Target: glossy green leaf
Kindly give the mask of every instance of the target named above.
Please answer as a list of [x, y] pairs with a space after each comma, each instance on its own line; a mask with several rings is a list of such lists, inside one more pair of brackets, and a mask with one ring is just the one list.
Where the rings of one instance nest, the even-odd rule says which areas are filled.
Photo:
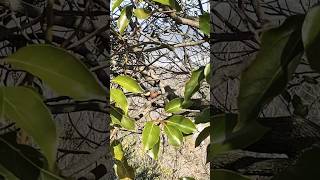
[[131, 20], [132, 14], [132, 6], [128, 6], [124, 7], [121, 11], [121, 13], [117, 22], [117, 25], [119, 29], [119, 33], [122, 35], [126, 30]]
[[206, 123], [211, 122], [212, 118], [211, 114], [210, 113], [210, 108], [207, 108], [203, 110], [199, 115], [195, 117], [195, 124], [204, 123]]
[[210, 35], [210, 25], [211, 27], [210, 20], [210, 14], [206, 12], [205, 13], [199, 16], [199, 27], [202, 32], [207, 35]]
[[200, 67], [200, 68], [192, 72], [192, 74], [190, 80], [186, 83], [185, 87], [184, 98], [184, 103], [190, 100], [193, 95], [194, 94], [199, 90], [201, 81], [204, 79], [204, 75], [203, 70], [204, 72], [204, 67]]
[[315, 179], [315, 177], [320, 177], [320, 172], [318, 166], [318, 165], [320, 161], [320, 149], [319, 145], [315, 145], [303, 151], [301, 155], [298, 158], [295, 164], [282, 172], [275, 176], [272, 180], [303, 180], [301, 179], [310, 180]]
[[173, 145], [174, 146], [179, 146], [181, 145], [183, 140], [183, 136], [180, 130], [177, 128], [173, 126], [166, 124], [164, 126], [164, 131], [168, 138], [169, 144]]
[[218, 169], [220, 170], [216, 169], [218, 170], [213, 170], [212, 176], [211, 174], [212, 179], [221, 180], [250, 180], [250, 178], [246, 177], [235, 172], [234, 171], [226, 170]]
[[145, 150], [149, 150], [153, 148], [155, 144], [159, 141], [160, 133], [160, 127], [155, 124], [153, 124], [155, 123], [150, 121], [145, 124], [142, 134], [142, 142]]
[[168, 113], [173, 113], [180, 112], [183, 108], [182, 109], [182, 104], [184, 99], [182, 98], [176, 98], [168, 102], [165, 106], [165, 111]]
[[236, 129], [244, 127], [249, 123], [256, 120], [261, 108], [284, 90], [288, 81], [291, 77], [300, 62], [303, 50], [301, 39], [301, 32], [300, 30], [303, 16], [294, 16], [287, 19], [280, 27], [269, 30], [262, 35], [262, 46], [253, 63], [242, 74], [240, 82], [240, 92], [238, 98], [238, 106], [240, 110], [240, 120]]
[[30, 45], [20, 49], [12, 55], [6, 58], [7, 62], [13, 65], [13, 67], [19, 69], [27, 71], [40, 78], [41, 79], [60, 95], [69, 96], [78, 100], [86, 100], [96, 98], [105, 99], [106, 95], [106, 91], [100, 85], [93, 75], [80, 60], [79, 61], [76, 57], [64, 50], [50, 45]]
[[158, 160], [158, 158], [160, 147], [160, 136], [159, 139], [157, 143], [153, 146], [153, 148], [148, 151], [148, 155], [155, 160]]
[[126, 96], [125, 95], [121, 90], [113, 88], [111, 88], [110, 91], [110, 97], [114, 102], [115, 100], [116, 105], [123, 110], [126, 115], [128, 112], [128, 108], [129, 108]]
[[320, 72], [320, 59], [319, 61], [320, 53], [320, 7], [319, 5], [310, 9], [305, 18], [302, 29], [302, 38], [307, 58], [312, 68], [317, 71]]
[[189, 119], [181, 115], [172, 115], [166, 122], [167, 124], [173, 126], [177, 128], [182, 132], [185, 134], [189, 134], [193, 133], [196, 129], [196, 128], [193, 122]]
[[112, 12], [117, 8], [120, 6], [123, 1], [124, 0], [113, 0], [112, 7]]
[[134, 169], [130, 166], [129, 165], [126, 160], [124, 161], [120, 161], [116, 160], [115, 163], [115, 165], [116, 173], [120, 180], [133, 180], [135, 178], [135, 174]]
[[39, 95], [32, 90], [28, 88], [22, 87], [0, 87], [0, 93], [2, 98], [0, 104], [2, 104], [3, 114], [6, 117], [10, 120], [16, 122], [17, 126], [21, 128], [27, 132], [35, 141], [38, 144], [46, 158], [48, 159], [50, 170], [54, 169], [57, 147], [57, 139], [56, 128], [52, 117], [50, 112]]
[[134, 10], [134, 15], [139, 19], [144, 19], [142, 20], [149, 18], [151, 14], [152, 13], [148, 10], [144, 8], [138, 8]]
[[235, 131], [234, 132], [234, 128], [237, 122], [237, 115], [232, 114], [228, 114], [224, 115], [215, 116], [213, 119], [212, 125], [214, 129], [211, 131], [211, 135], [210, 140], [213, 140], [209, 150], [208, 157], [209, 161], [213, 159], [217, 154], [224, 153], [231, 150], [239, 149], [244, 148], [252, 144], [260, 139], [268, 130], [268, 129], [262, 126], [255, 121], [251, 123], [239, 130]]
[[179, 4], [176, 0], [152, 0], [152, 1], [160, 3], [160, 4], [170, 6], [171, 8], [177, 10], [175, 11], [180, 11], [182, 10], [180, 5]]
[[209, 126], [207, 127], [206, 127], [200, 132], [195, 141], [195, 147], [198, 147], [201, 143], [202, 142], [207, 138], [210, 136], [211, 130], [213, 130], [213, 127]]
[[123, 149], [121, 144], [118, 140], [114, 140], [111, 144], [112, 150], [112, 154], [114, 158], [115, 159], [121, 161], [124, 159], [124, 154]]
[[125, 114], [124, 113], [122, 109], [116, 107], [110, 106], [111, 107], [110, 112], [111, 120], [113, 124], [122, 126], [124, 128], [130, 130], [134, 130], [135, 128], [135, 120], [131, 118]]
[[140, 85], [137, 82], [137, 81], [129, 76], [118, 76], [116, 77], [111, 81], [118, 84], [123, 87], [123, 88], [129, 92], [136, 93], [142, 93], [144, 92]]

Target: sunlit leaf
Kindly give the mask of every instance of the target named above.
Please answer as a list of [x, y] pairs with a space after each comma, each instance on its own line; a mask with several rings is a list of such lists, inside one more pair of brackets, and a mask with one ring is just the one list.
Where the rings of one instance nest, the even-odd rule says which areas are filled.
[[153, 148], [148, 151], [148, 155], [155, 160], [158, 160], [158, 158], [160, 147], [160, 136], [159, 139], [157, 143], [153, 146]]
[[116, 105], [123, 110], [126, 115], [128, 112], [128, 104], [126, 96], [124, 94], [121, 90], [113, 88], [111, 88], [110, 91], [110, 96], [113, 101], [115, 101]]
[[173, 126], [165, 124], [164, 127], [164, 131], [168, 138], [169, 142], [169, 144], [173, 145], [174, 146], [179, 146], [181, 145], [183, 140], [183, 136], [180, 130], [177, 128]]
[[141, 87], [137, 82], [137, 81], [129, 76], [118, 76], [113, 79], [112, 78], [112, 82], [116, 83], [123, 87], [123, 88], [129, 92], [138, 93], [143, 93], [143, 89]]
[[194, 93], [195, 93], [199, 90], [201, 81], [204, 79], [204, 74], [203, 72], [205, 67], [200, 67], [200, 68], [192, 72], [192, 74], [190, 80], [186, 83], [185, 87], [184, 98], [184, 103], [190, 100]]
[[168, 113], [175, 113], [180, 111], [184, 108], [182, 108], [182, 104], [184, 99], [182, 98], [176, 98], [172, 100], [165, 105], [165, 111]]
[[300, 62], [303, 50], [301, 38], [301, 27], [303, 16], [294, 16], [287, 19], [280, 27], [272, 29], [264, 33], [262, 37], [262, 46], [253, 63], [242, 74], [240, 82], [240, 92], [238, 98], [238, 103], [240, 111], [240, 120], [236, 129], [239, 129], [245, 126], [249, 123], [256, 120], [261, 108], [284, 90], [288, 81], [294, 72], [297, 66]]
[[206, 12], [205, 13], [199, 16], [199, 27], [202, 32], [207, 35], [210, 35], [210, 14]]
[[123, 1], [124, 0], [114, 0], [112, 4], [112, 12], [117, 8], [120, 6]]
[[54, 90], [59, 94], [65, 96], [69, 96], [78, 100], [86, 100], [96, 98], [105, 99], [106, 95], [106, 91], [100, 85], [93, 75], [83, 63], [74, 56], [66, 51], [62, 49], [49, 45], [29, 45], [20, 49], [12, 55], [5, 59], [7, 62], [13, 65], [13, 67], [19, 69], [27, 71], [40, 78]]
[[196, 180], [192, 177], [181, 177], [183, 178], [179, 178], [179, 180]]
[[211, 135], [210, 134], [210, 133], [213, 129], [213, 127], [209, 126], [207, 127], [206, 127], [200, 132], [195, 141], [195, 147], [198, 147], [201, 143], [202, 142]]
[[50, 170], [54, 169], [57, 147], [57, 139], [56, 128], [52, 117], [50, 112], [39, 95], [32, 90], [28, 88], [22, 87], [0, 87], [0, 93], [2, 98], [0, 104], [2, 104], [2, 112], [5, 117], [12, 121], [16, 122], [17, 126], [21, 128], [27, 132], [35, 141], [39, 146], [47, 159], [49, 164]]
[[193, 133], [196, 129], [196, 128], [193, 122], [189, 119], [181, 115], [172, 115], [166, 122], [167, 124], [173, 126], [177, 128], [182, 132], [185, 134], [189, 134]]
[[121, 124], [123, 128], [124, 127], [126, 129], [131, 130], [135, 130], [135, 120], [125, 115], [124, 114], [121, 120]]
[[135, 177], [135, 173], [134, 169], [130, 166], [129, 165], [126, 160], [124, 161], [120, 161], [116, 160], [115, 163], [115, 165], [116, 173], [120, 180], [133, 180]]
[[145, 150], [149, 150], [154, 147], [155, 144], [159, 141], [160, 133], [160, 127], [155, 124], [155, 123], [150, 121], [145, 124], [142, 134], [142, 142]]
[[130, 130], [134, 130], [135, 128], [135, 120], [129, 117], [128, 115], [124, 114], [123, 110], [119, 108], [111, 106], [110, 112], [111, 120], [114, 125], [119, 125], [126, 129]]
[[135, 16], [139, 19], [146, 19], [150, 16], [151, 12], [148, 10], [144, 8], [138, 8], [134, 10], [134, 12]]
[[124, 154], [122, 146], [120, 142], [116, 140], [114, 140], [111, 144], [113, 157], [117, 160], [122, 161], [124, 158]]
[[310, 9], [305, 18], [302, 29], [302, 38], [307, 58], [312, 68], [317, 71], [320, 72], [320, 59], [319, 61], [320, 53], [320, 7], [319, 5]]
[[210, 63], [206, 65], [204, 71], [204, 75], [206, 79], [206, 80], [208, 83], [211, 78], [211, 76], [212, 68], [213, 68], [211, 63]]
[[131, 20], [132, 14], [132, 6], [128, 6], [124, 7], [121, 11], [121, 12], [120, 16], [117, 22], [117, 25], [119, 29], [119, 33], [122, 34], [125, 32]]
[[212, 179], [221, 180], [250, 180], [250, 178], [246, 177], [235, 172], [229, 170], [225, 170], [219, 169], [220, 170], [216, 169], [218, 170], [213, 170], [213, 174], [212, 172], [211, 177]]

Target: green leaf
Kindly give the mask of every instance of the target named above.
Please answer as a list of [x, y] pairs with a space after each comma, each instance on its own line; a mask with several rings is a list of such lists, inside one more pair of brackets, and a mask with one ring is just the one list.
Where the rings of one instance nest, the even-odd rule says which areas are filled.
[[135, 174], [134, 169], [130, 166], [129, 165], [126, 160], [124, 161], [120, 161], [116, 160], [115, 163], [115, 165], [116, 173], [120, 180], [133, 180], [135, 178]]
[[204, 79], [204, 75], [203, 70], [204, 72], [204, 67], [200, 67], [200, 68], [192, 72], [192, 74], [190, 80], [186, 83], [185, 88], [184, 96], [184, 100], [183, 104], [190, 100], [194, 93], [195, 93], [199, 90], [201, 81]]
[[280, 27], [269, 30], [262, 35], [262, 43], [261, 48], [254, 61], [242, 74], [240, 82], [240, 92], [238, 98], [238, 106], [240, 110], [240, 120], [236, 129], [239, 129], [245, 126], [249, 123], [256, 120], [261, 108], [284, 90], [288, 81], [291, 77], [300, 62], [303, 50], [301, 39], [300, 30], [303, 16], [292, 16], [285, 21]]
[[165, 105], [165, 111], [168, 113], [175, 113], [180, 111], [184, 108], [182, 108], [182, 104], [184, 99], [182, 98], [176, 98], [172, 100]]
[[320, 72], [320, 59], [319, 61], [320, 53], [320, 7], [319, 5], [310, 9], [305, 18], [302, 29], [302, 38], [307, 58], [312, 68], [317, 71]]
[[117, 8], [120, 6], [123, 1], [124, 0], [114, 0], [112, 4], [112, 12]]
[[206, 79], [206, 80], [208, 83], [211, 78], [212, 69], [213, 67], [211, 63], [210, 63], [206, 65], [204, 71], [204, 75]]
[[0, 180], [2, 175], [3, 176], [5, 180], [19, 180], [17, 177], [4, 167], [0, 164]]
[[166, 122], [167, 124], [173, 126], [177, 128], [182, 132], [185, 134], [189, 134], [193, 133], [196, 129], [196, 128], [193, 122], [189, 119], [184, 117], [185, 116], [179, 115], [172, 115]]
[[45, 158], [41, 153], [32, 147], [25, 145], [16, 143], [16, 132], [10, 132], [5, 134], [1, 135], [0, 140], [0, 153], [1, 151], [0, 165], [1, 165], [13, 174], [19, 179], [38, 179], [39, 175], [40, 177], [44, 176], [47, 177], [46, 180], [64, 180], [53, 173], [47, 170], [47, 162]]
[[0, 104], [2, 104], [2, 110], [3, 115], [12, 121], [16, 122], [17, 126], [21, 128], [27, 132], [35, 141], [39, 146], [48, 161], [50, 170], [54, 170], [53, 169], [55, 165], [57, 146], [57, 139], [56, 128], [52, 117], [50, 112], [39, 95], [32, 90], [28, 88], [22, 87], [0, 87], [0, 93], [2, 98]]
[[121, 13], [118, 20], [117, 25], [119, 29], [119, 33], [122, 35], [126, 30], [131, 20], [132, 14], [132, 6], [128, 6], [124, 7], [121, 11]]
[[250, 180], [250, 178], [243, 176], [235, 172], [228, 170], [224, 170], [221, 169], [217, 170], [213, 170], [212, 176], [211, 174], [212, 179], [223, 180]]
[[237, 116], [233, 114], [228, 114], [224, 115], [215, 116], [212, 123], [214, 127], [213, 131], [211, 131], [211, 135], [210, 139], [214, 140], [210, 147], [208, 157], [209, 162], [218, 154], [226, 152], [232, 150], [244, 148], [252, 144], [260, 139], [268, 130], [268, 129], [262, 126], [255, 121], [251, 123], [239, 130], [235, 131], [234, 132], [234, 128], [237, 122]]
[[206, 12], [205, 13], [199, 16], [199, 27], [202, 32], [207, 35], [210, 35], [210, 14]]
[[315, 145], [303, 151], [301, 155], [298, 158], [295, 164], [282, 172], [275, 176], [272, 180], [297, 180], [306, 179], [306, 180], [310, 179], [315, 179], [315, 177], [320, 177], [320, 172], [318, 166], [318, 165], [320, 161], [320, 149], [319, 145]]
[[41, 79], [60, 95], [69, 96], [78, 100], [86, 100], [96, 98], [105, 99], [106, 95], [106, 91], [100, 85], [91, 72], [87, 69], [85, 65], [74, 56], [66, 51], [60, 48], [55, 47], [50, 45], [30, 45], [20, 49], [12, 55], [6, 58], [7, 62], [13, 65], [13, 67], [19, 69], [27, 71], [40, 78]]
[[195, 124], [204, 123], [206, 123], [211, 122], [212, 118], [211, 114], [210, 113], [210, 108], [207, 108], [203, 110], [199, 115], [195, 117]]
[[174, 146], [179, 146], [181, 145], [183, 140], [183, 136], [180, 130], [179, 131], [176, 127], [166, 124], [164, 126], [164, 131], [168, 138], [169, 142], [169, 144], [170, 144]]
[[150, 11], [144, 8], [138, 8], [134, 10], [134, 12], [135, 16], [139, 19], [144, 19], [142, 20], [149, 18], [149, 17], [151, 13]]
[[112, 154], [114, 158], [115, 159], [121, 161], [124, 159], [124, 154], [123, 149], [121, 144], [118, 140], [114, 140], [111, 144], [112, 150]]
[[116, 77], [111, 81], [118, 84], [123, 87], [123, 88], [129, 92], [136, 93], [142, 93], [144, 92], [140, 85], [137, 82], [137, 81], [129, 76], [118, 76]]
[[160, 136], [159, 139], [157, 143], [153, 146], [153, 148], [148, 151], [148, 155], [155, 160], [158, 160], [158, 158], [160, 147]]
[[129, 108], [126, 96], [124, 94], [121, 90], [113, 88], [111, 88], [110, 91], [110, 95], [111, 99], [115, 101], [116, 105], [123, 110], [126, 115], [128, 112], [128, 108]]
[[183, 178], [179, 178], [179, 180], [196, 180], [192, 177], [181, 177]]
[[195, 141], [195, 147], [198, 147], [201, 143], [202, 142], [207, 138], [210, 136], [211, 130], [212, 129], [214, 128], [210, 126], [209, 126], [207, 127], [206, 127], [200, 132]]
[[155, 124], [153, 124], [155, 123], [150, 121], [145, 124], [142, 134], [142, 142], [145, 150], [149, 150], [153, 148], [155, 144], [159, 141], [160, 133], [160, 127]]
[[111, 106], [110, 112], [111, 120], [113, 124], [122, 126], [124, 128], [130, 130], [134, 130], [135, 128], [135, 120], [131, 119], [130, 117], [125, 114], [124, 113], [122, 109]]
[[177, 10], [175, 11], [180, 11], [182, 10], [180, 5], [179, 4], [176, 0], [152, 0], [152, 1], [160, 3], [160, 4], [170, 6], [171, 8]]

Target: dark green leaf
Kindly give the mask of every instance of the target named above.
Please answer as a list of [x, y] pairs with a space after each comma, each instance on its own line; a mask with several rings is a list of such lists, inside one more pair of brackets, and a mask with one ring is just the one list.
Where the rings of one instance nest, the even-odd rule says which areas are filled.
[[193, 122], [189, 119], [184, 117], [185, 116], [179, 115], [172, 115], [166, 122], [167, 124], [173, 126], [177, 128], [182, 132], [185, 134], [189, 134], [193, 133], [196, 129], [196, 128]]
[[200, 68], [192, 72], [192, 74], [190, 80], [186, 83], [185, 87], [184, 98], [184, 103], [190, 100], [194, 93], [195, 93], [199, 90], [201, 81], [204, 79], [204, 74], [203, 72], [205, 67], [200, 67]]
[[129, 165], [126, 160], [124, 161], [120, 161], [116, 160], [115, 163], [115, 165], [116, 173], [120, 180], [133, 180], [135, 178], [135, 174], [134, 169], [130, 166]]
[[219, 169], [220, 170], [213, 170], [212, 176], [211, 174], [212, 179], [217, 180], [250, 180], [250, 178], [243, 176], [237, 173], [232, 171]]
[[261, 109], [264, 105], [272, 100], [272, 98], [280, 94], [285, 88], [288, 81], [291, 77], [297, 66], [300, 62], [302, 54], [302, 47], [300, 31], [303, 18], [303, 16], [294, 16], [287, 19], [280, 27], [272, 29], [264, 33], [262, 37], [262, 46], [254, 61], [247, 70], [242, 73], [240, 84], [240, 92], [238, 98], [238, 106], [240, 110], [240, 120], [236, 129], [240, 129], [250, 122], [255, 121]]
[[29, 45], [31, 46], [24, 47], [20, 49], [15, 53], [7, 58], [7, 62], [13, 65], [13, 67], [27, 71], [40, 78], [46, 83], [54, 90], [61, 95], [69, 96], [78, 100], [86, 100], [96, 98], [105, 99], [106, 95], [106, 91], [100, 85], [91, 72], [87, 69], [85, 65], [74, 56], [66, 51], [62, 49], [49, 45]]
[[320, 62], [319, 60], [320, 54], [320, 7], [319, 5], [310, 9], [305, 18], [302, 29], [302, 38], [307, 58], [312, 68], [317, 71], [320, 72]]
[[207, 35], [210, 35], [210, 14], [205, 12], [205, 13], [199, 16], [199, 27], [202, 32]]
[[195, 117], [195, 123], [197, 124], [202, 123], [206, 123], [211, 122], [212, 118], [211, 114], [210, 113], [210, 108], [207, 108], [203, 110], [199, 115]]
[[320, 161], [320, 147], [317, 145], [315, 145], [310, 148], [304, 150], [294, 165], [285, 170], [278, 175], [273, 178], [272, 180], [300, 180], [304, 179], [307, 180], [318, 179], [315, 177], [320, 177], [320, 172], [318, 166], [318, 165]]
[[177, 128], [173, 126], [167, 125], [165, 123], [164, 130], [164, 131], [168, 138], [169, 142], [169, 144], [170, 144], [174, 146], [179, 146], [181, 145], [183, 140], [183, 136], [180, 130]]
[[149, 150], [153, 148], [155, 144], [159, 141], [160, 133], [160, 127], [155, 124], [153, 124], [155, 123], [150, 121], [145, 124], [142, 134], [142, 142], [145, 150]]
[[152, 0], [152, 1], [160, 3], [160, 4], [170, 6], [171, 8], [176, 10], [177, 11], [181, 11], [181, 7], [177, 1], [175, 0]]
[[209, 126], [207, 127], [205, 127], [199, 134], [196, 139], [195, 143], [195, 147], [198, 147], [201, 143], [202, 142], [207, 138], [210, 136], [211, 129], [213, 129], [213, 127]]
[[136, 80], [128, 76], [118, 76], [111, 81], [115, 83], [116, 83], [123, 87], [123, 88], [129, 92], [138, 93], [143, 93], [143, 90], [139, 84], [138, 84]]
[[12, 121], [16, 122], [17, 126], [21, 128], [27, 132], [35, 141], [39, 146], [46, 157], [49, 164], [50, 170], [54, 170], [57, 147], [57, 141], [56, 128], [52, 117], [50, 112], [39, 95], [32, 90], [28, 88], [22, 87], [0, 87], [0, 97], [2, 97], [0, 104], [2, 104], [2, 112], [5, 117]]
[[237, 116], [232, 114], [223, 115], [215, 116], [212, 123], [211, 123], [214, 129], [211, 132], [211, 137], [210, 137], [213, 141], [210, 147], [208, 155], [208, 161], [212, 160], [216, 155], [222, 153], [232, 150], [244, 148], [250, 145], [258, 140], [266, 133], [268, 129], [262, 126], [255, 121], [251, 123], [239, 130], [235, 131], [234, 132], [234, 128], [237, 122]]
[[110, 90], [110, 94], [111, 100], [115, 101], [116, 105], [123, 110], [126, 115], [128, 112], [128, 104], [127, 99], [123, 92], [121, 90], [112, 88]]

